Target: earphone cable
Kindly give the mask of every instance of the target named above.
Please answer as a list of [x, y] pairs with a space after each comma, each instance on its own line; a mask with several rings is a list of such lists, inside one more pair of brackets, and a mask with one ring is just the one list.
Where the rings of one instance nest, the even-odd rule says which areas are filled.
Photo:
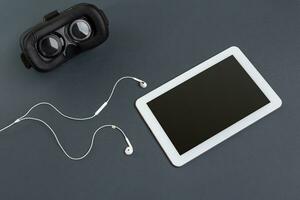
[[67, 119], [73, 120], [76, 121], [83, 121], [92, 119], [96, 116], [94, 115], [88, 117], [80, 118], [76, 117], [72, 117], [68, 115], [65, 114], [57, 108], [52, 104], [48, 102], [41, 102], [39, 103], [38, 103], [33, 106], [21, 117], [20, 118], [26, 117], [32, 110], [39, 106], [44, 105], [50, 106], [52, 108], [63, 117]]
[[121, 81], [125, 79], [131, 79], [136, 80], [136, 78], [131, 76], [126, 76], [119, 78], [115, 83], [107, 100], [106, 99], [107, 104], [111, 99], [114, 93], [117, 86], [120, 82]]
[[131, 76], [126, 76], [119, 78], [115, 83], [112, 89], [108, 98], [104, 103], [95, 113], [95, 114], [88, 117], [78, 118], [80, 117], [73, 117], [65, 114], [52, 104], [48, 102], [41, 102], [34, 105], [23, 115], [16, 120], [12, 123], [1, 129], [0, 128], [0, 132], [2, 132], [7, 129], [20, 122], [26, 120], [31, 120], [39, 122], [46, 126], [52, 133], [55, 138], [57, 143], [62, 151], [69, 159], [74, 160], [81, 160], [83, 159], [89, 154], [93, 147], [95, 137], [98, 132], [99, 131], [104, 128], [109, 127], [116, 129], [123, 134], [124, 137], [127, 143], [132, 147], [128, 139], [122, 129], [114, 125], [104, 125], [100, 127], [94, 132], [90, 146], [88, 150], [83, 156], [79, 157], [73, 157], [68, 154], [59, 140], [55, 132], [51, 127], [51, 126], [44, 121], [38, 118], [32, 117], [28, 117], [29, 113], [36, 108], [43, 105], [51, 107], [53, 109], [59, 114], [63, 117], [70, 120], [79, 121], [83, 121], [92, 119], [95, 117], [105, 108], [115, 92], [117, 86], [122, 80], [127, 79], [131, 79], [136, 81], [145, 83], [141, 80]]
[[[90, 120], [96, 117], [103, 109], [108, 103], [111, 99], [113, 95], [115, 92], [117, 86], [120, 82], [121, 81], [125, 79], [131, 79], [135, 80], [135, 77], [129, 76], [126, 76], [119, 78], [115, 83], [112, 89], [108, 98], [105, 102], [105, 104], [100, 111], [90, 116], [86, 117], [73, 117], [66, 114], [65, 114], [52, 104], [48, 102], [41, 102], [34, 105], [22, 116], [18, 119], [26, 117], [31, 111], [37, 107], [44, 105], [51, 107], [53, 109], [59, 114], [63, 117], [70, 120], [79, 121], [83, 121]], [[13, 125], [13, 123], [9, 125], [0, 130], [0, 132], [7, 129], [8, 128], [12, 125]]]
[[[77, 161], [81, 160], [87, 157], [90, 153], [94, 145], [95, 138], [97, 134], [101, 130], [105, 128], [110, 128], [118, 130], [123, 136], [125, 140], [128, 140], [127, 136], [121, 128], [115, 125], [111, 125], [109, 124], [103, 125], [97, 128], [94, 132], [91, 140], [90, 145], [88, 149], [82, 156], [78, 157], [74, 157], [69, 154], [65, 149], [59, 139], [57, 135], [50, 125], [44, 121], [40, 119], [32, 117], [22, 117], [24, 118], [20, 118], [11, 124], [10, 123], [9, 127], [6, 127], [2, 130], [4, 130], [20, 122], [25, 120], [29, 120], [36, 121], [41, 123], [49, 129], [54, 137], [59, 147], [66, 157], [67, 157], [72, 160]], [[2, 131], [1, 129], [0, 132]]]

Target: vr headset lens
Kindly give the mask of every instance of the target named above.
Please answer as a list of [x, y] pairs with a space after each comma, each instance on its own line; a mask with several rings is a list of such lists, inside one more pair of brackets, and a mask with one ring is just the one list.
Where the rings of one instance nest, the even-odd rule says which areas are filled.
[[[64, 44], [64, 42], [63, 38], [55, 34], [49, 34], [41, 39], [39, 42], [38, 47], [41, 54], [43, 56], [47, 58], [52, 58], [56, 56], [62, 52]], [[69, 32], [72, 38], [76, 41], [83, 41], [87, 39], [91, 36], [92, 32], [91, 26], [90, 25], [87, 21], [82, 19], [77, 19], [79, 20], [76, 20], [70, 25]]]
[[63, 46], [63, 40], [59, 36], [52, 34], [46, 36], [39, 41], [39, 50], [41, 54], [45, 57], [49, 58], [57, 56], [62, 50]]
[[92, 31], [90, 24], [85, 20], [81, 19], [77, 20], [76, 20], [71, 24], [70, 29], [70, 34], [74, 40], [81, 41], [88, 39], [91, 35]]

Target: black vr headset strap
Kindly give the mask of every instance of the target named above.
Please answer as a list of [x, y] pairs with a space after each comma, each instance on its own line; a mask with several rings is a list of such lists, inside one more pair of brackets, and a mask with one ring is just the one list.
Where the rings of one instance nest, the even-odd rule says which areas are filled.
[[48, 21], [58, 16], [59, 14], [60, 13], [56, 10], [54, 11], [53, 11], [44, 16], [43, 21]]

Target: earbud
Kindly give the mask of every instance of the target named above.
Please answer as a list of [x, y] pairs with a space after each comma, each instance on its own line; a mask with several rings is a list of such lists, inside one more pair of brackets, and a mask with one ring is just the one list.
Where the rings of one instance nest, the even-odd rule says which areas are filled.
[[128, 147], [126, 147], [125, 152], [126, 155], [132, 155], [133, 153], [133, 148], [128, 138], [126, 136], [125, 139], [128, 145]]
[[140, 83], [140, 87], [145, 88], [147, 87], [147, 83], [143, 81], [141, 82]]
[[123, 135], [128, 146], [126, 147], [124, 151], [127, 156], [128, 154], [128, 156], [133, 154], [133, 147], [130, 142], [126, 135], [122, 129], [114, 125], [112, 125], [110, 126], [114, 129], [118, 129]]
[[126, 156], [127, 154], [128, 156], [133, 154], [133, 148], [131, 147], [126, 147], [125, 152]]
[[140, 87], [145, 88], [147, 87], [147, 83], [144, 81], [140, 79], [133, 77], [133, 79], [139, 82]]

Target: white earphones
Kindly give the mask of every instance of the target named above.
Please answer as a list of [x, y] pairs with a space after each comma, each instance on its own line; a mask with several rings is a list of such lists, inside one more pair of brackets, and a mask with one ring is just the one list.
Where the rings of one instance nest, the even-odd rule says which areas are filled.
[[145, 88], [147, 87], [147, 83], [144, 81], [137, 78], [132, 78], [135, 80], [139, 82], [140, 86], [140, 87]]
[[114, 129], [116, 129], [120, 131], [123, 135], [128, 146], [126, 147], [124, 152], [125, 152], [126, 155], [132, 155], [133, 153], [133, 146], [131, 144], [129, 140], [125, 134], [122, 130], [122, 129], [114, 125], [110, 126]]
[[92, 119], [99, 115], [102, 110], [107, 106], [114, 93], [117, 86], [119, 82], [125, 79], [131, 79], [136, 81], [139, 82], [140, 87], [145, 88], [147, 87], [147, 83], [144, 81], [140, 79], [130, 76], [125, 76], [120, 78], [115, 82], [115, 83], [108, 98], [97, 110], [94, 114], [88, 117], [78, 118], [80, 117], [72, 117], [63, 113], [57, 108], [55, 106], [48, 102], [41, 102], [36, 104], [29, 109], [24, 115], [20, 117], [12, 123], [5, 127], [1, 129], [0, 128], [0, 132], [2, 132], [7, 129], [20, 122], [26, 120], [30, 120], [39, 122], [46, 126], [52, 133], [55, 138], [58, 145], [62, 151], [69, 159], [74, 160], [81, 160], [83, 159], [89, 154], [93, 147], [95, 137], [98, 132], [99, 131], [104, 128], [110, 127], [110, 128], [118, 130], [123, 135], [126, 142], [128, 146], [126, 147], [124, 151], [126, 155], [132, 155], [133, 153], [133, 147], [130, 142], [128, 138], [124, 132], [121, 128], [115, 125], [104, 125], [97, 128], [93, 135], [88, 151], [82, 156], [80, 157], [73, 157], [68, 154], [62, 145], [57, 136], [54, 130], [44, 121], [38, 118], [30, 117], [28, 117], [28, 114], [34, 109], [39, 106], [44, 105], [48, 106], [52, 108], [63, 117], [70, 120], [80, 121], [84, 121]]
[[138, 82], [141, 88], [145, 88], [147, 87], [147, 83], [144, 81], [135, 77], [129, 76], [126, 76], [119, 78], [115, 83], [112, 89], [111, 93], [108, 98], [99, 108], [95, 113], [93, 117], [92, 115], [91, 118], [92, 118], [100, 114], [100, 113], [107, 105], [112, 97], [112, 95], [113, 95], [117, 85], [119, 84], [119, 82], [125, 79], [130, 79], [134, 80]]

